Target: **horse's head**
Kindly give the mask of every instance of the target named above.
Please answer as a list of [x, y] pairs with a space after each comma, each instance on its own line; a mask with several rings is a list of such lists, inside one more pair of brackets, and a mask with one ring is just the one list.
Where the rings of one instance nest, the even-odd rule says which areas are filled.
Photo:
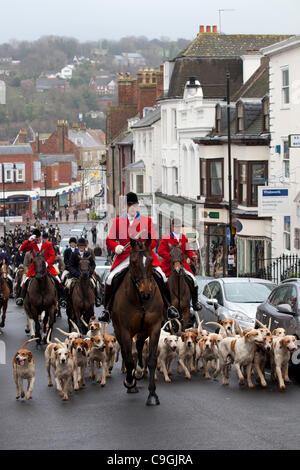
[[44, 248], [42, 251], [38, 252], [33, 255], [33, 262], [35, 274], [35, 276], [37, 279], [41, 279], [46, 276], [47, 272], [46, 263], [44, 257]]
[[87, 256], [89, 257], [82, 258], [79, 260], [79, 264], [80, 278], [83, 279], [87, 279], [89, 278], [90, 264], [90, 259], [91, 255]]
[[170, 254], [170, 258], [172, 266], [172, 268], [175, 272], [179, 274], [182, 272], [183, 264], [184, 260], [183, 255], [181, 248], [181, 243], [180, 241], [179, 245], [171, 245], [169, 242]]
[[149, 248], [151, 241], [151, 237], [150, 234], [146, 241], [138, 241], [131, 239], [130, 244], [131, 242], [130, 265], [130, 271], [132, 278], [135, 283], [140, 294], [143, 300], [149, 300], [153, 288], [152, 267], [153, 259]]

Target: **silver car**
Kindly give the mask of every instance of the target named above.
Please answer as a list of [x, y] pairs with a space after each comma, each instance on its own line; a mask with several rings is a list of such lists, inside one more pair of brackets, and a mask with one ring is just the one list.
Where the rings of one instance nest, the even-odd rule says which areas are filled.
[[216, 322], [225, 318], [236, 318], [243, 329], [250, 327], [254, 327], [257, 307], [266, 300], [272, 291], [277, 285], [266, 280], [251, 278], [221, 278], [212, 280], [206, 283], [199, 297], [199, 301], [203, 307], [200, 313], [200, 320], [204, 319], [204, 323], [210, 321]]

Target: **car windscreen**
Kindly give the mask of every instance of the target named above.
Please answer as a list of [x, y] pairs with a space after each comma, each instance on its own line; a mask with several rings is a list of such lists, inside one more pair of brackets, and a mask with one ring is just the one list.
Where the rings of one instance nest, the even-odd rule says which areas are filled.
[[245, 283], [233, 282], [235, 283], [224, 283], [224, 287], [225, 297], [227, 301], [235, 303], [261, 303], [267, 300], [269, 295], [276, 286], [272, 284], [257, 283], [253, 282]]

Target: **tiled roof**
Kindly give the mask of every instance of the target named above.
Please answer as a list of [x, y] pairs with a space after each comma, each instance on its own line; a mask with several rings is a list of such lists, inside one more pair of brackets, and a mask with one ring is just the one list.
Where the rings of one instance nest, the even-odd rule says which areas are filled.
[[48, 166], [52, 165], [56, 163], [75, 162], [76, 162], [76, 156], [73, 154], [56, 154], [58, 155], [52, 154], [39, 154], [39, 159], [44, 166]]
[[11, 155], [29, 154], [33, 154], [33, 152], [30, 144], [25, 144], [23, 145], [11, 145], [5, 146], [7, 145], [0, 146], [0, 155], [6, 155], [13, 154]]
[[254, 73], [242, 87], [232, 96], [232, 100], [235, 101], [239, 98], [258, 98], [256, 97], [262, 98], [269, 93], [269, 58], [263, 58], [261, 66]]
[[161, 115], [161, 111], [159, 106], [158, 108], [152, 110], [147, 113], [146, 116], [141, 119], [135, 124], [132, 127], [132, 129], [139, 128], [149, 127], [159, 120]]
[[230, 57], [246, 55], [254, 52], [258, 53], [260, 49], [284, 40], [292, 36], [290, 35], [275, 35], [231, 34], [231, 35], [216, 33], [200, 33], [188, 46], [175, 57], [175, 59], [183, 57]]
[[68, 139], [74, 143], [76, 145], [80, 147], [99, 147], [99, 144], [100, 145], [88, 131], [79, 130], [77, 131], [70, 129], [69, 130], [68, 135]]

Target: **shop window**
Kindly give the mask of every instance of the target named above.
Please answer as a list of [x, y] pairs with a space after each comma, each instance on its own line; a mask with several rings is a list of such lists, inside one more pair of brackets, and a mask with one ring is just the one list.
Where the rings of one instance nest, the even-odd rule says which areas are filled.
[[253, 206], [257, 206], [258, 204], [258, 186], [260, 186], [265, 185], [266, 175], [266, 163], [252, 163], [250, 164], [251, 172], [251, 198], [250, 205]]

